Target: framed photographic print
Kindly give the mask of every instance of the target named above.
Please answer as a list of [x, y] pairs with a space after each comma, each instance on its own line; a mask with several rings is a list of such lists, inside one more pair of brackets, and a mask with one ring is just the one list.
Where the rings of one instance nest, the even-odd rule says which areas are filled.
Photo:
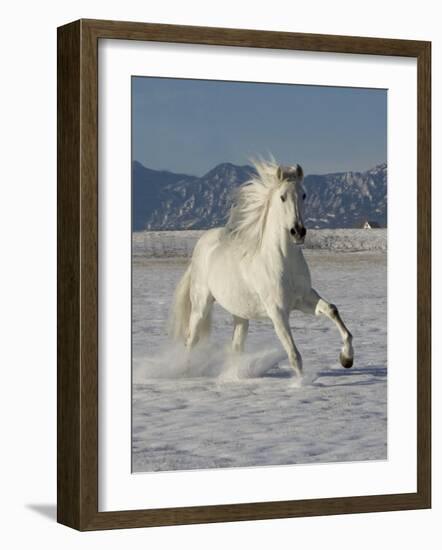
[[431, 50], [429, 42], [89, 20], [80, 20], [58, 28], [58, 521], [79, 530], [90, 530], [427, 508], [431, 506], [430, 266]]

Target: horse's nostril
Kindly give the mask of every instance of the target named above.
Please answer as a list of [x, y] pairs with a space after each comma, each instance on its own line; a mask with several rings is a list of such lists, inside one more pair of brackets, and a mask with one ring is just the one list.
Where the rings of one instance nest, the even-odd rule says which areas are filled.
[[290, 231], [291, 235], [294, 236], [295, 236], [296, 232], [294, 228], [291, 228]]

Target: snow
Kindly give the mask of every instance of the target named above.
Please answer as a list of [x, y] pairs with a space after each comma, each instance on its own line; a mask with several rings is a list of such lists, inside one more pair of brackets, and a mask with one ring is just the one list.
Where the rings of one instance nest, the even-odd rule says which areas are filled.
[[[209, 344], [197, 349], [187, 361], [182, 347], [171, 345], [166, 332], [168, 313], [173, 290], [187, 263], [186, 252], [196, 238], [195, 232], [154, 234], [146, 240], [146, 234], [134, 234], [133, 277], [133, 471], [163, 471], [208, 468], [376, 460], [387, 459], [387, 437], [386, 234], [378, 230], [335, 230], [326, 235], [322, 229], [316, 245], [330, 242], [333, 233], [339, 246], [359, 250], [362, 244], [367, 250], [350, 252], [306, 248], [305, 253], [311, 269], [315, 288], [327, 299], [336, 304], [354, 336], [355, 366], [349, 370], [341, 368], [338, 358], [341, 343], [337, 329], [327, 320], [294, 312], [291, 317], [291, 327], [304, 362], [304, 379], [301, 387], [297, 387], [285, 355], [270, 323], [265, 321], [252, 322], [244, 356], [234, 357], [228, 349], [232, 328], [229, 314], [215, 306], [213, 333]], [[368, 244], [371, 237], [373, 241], [372, 250]], [[156, 243], [155, 253], [150, 245]]]

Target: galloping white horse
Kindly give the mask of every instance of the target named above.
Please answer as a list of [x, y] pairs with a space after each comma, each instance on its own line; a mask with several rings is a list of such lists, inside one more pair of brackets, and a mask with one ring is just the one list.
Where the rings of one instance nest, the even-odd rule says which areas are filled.
[[210, 311], [215, 300], [226, 310], [232, 314], [234, 327], [232, 348], [242, 352], [250, 319], [271, 318], [276, 333], [288, 356], [289, 361], [299, 380], [302, 374], [302, 358], [295, 344], [289, 325], [290, 312], [295, 309], [308, 313], [326, 316], [336, 324], [343, 341], [340, 362], [346, 369], [353, 365], [352, 336], [343, 322], [336, 307], [323, 299], [311, 286], [311, 276], [300, 245], [304, 242], [306, 231], [303, 221], [303, 203], [306, 195], [303, 185], [303, 169], [298, 165], [285, 167], [279, 166], [274, 162], [254, 162], [256, 174], [238, 190], [227, 225], [222, 228], [211, 229], [204, 233], [195, 246], [190, 265], [177, 286], [172, 314], [172, 329], [174, 338], [184, 340], [189, 350], [210, 331]]

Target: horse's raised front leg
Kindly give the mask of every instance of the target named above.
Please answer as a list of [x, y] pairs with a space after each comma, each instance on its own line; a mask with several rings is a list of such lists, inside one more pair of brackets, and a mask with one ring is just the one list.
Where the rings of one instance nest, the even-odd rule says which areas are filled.
[[352, 344], [352, 335], [342, 320], [342, 319], [336, 306], [325, 301], [313, 288], [309, 294], [304, 300], [299, 309], [307, 313], [311, 313], [317, 315], [324, 315], [333, 321], [337, 327], [340, 333], [343, 342], [343, 346], [340, 355], [340, 361], [343, 367], [348, 368], [352, 368], [354, 357], [354, 352]]
[[273, 323], [276, 333], [288, 356], [289, 361], [297, 376], [300, 379], [302, 375], [302, 359], [300, 354], [296, 347], [291, 331], [289, 323], [289, 314], [278, 308], [273, 307], [268, 309], [268, 314]]
[[234, 315], [233, 318], [234, 326], [232, 344], [232, 350], [235, 352], [242, 352], [244, 349], [244, 345], [248, 332], [249, 322], [248, 320]]

